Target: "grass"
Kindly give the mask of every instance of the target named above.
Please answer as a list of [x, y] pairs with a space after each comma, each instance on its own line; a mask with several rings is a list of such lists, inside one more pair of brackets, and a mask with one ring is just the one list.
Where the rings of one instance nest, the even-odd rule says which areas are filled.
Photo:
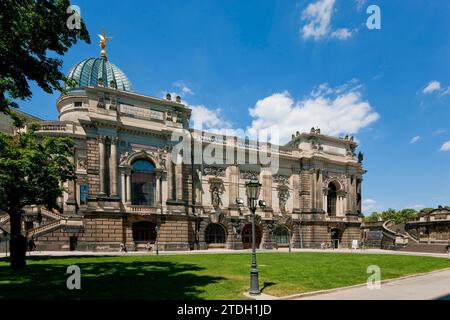
[[[249, 289], [250, 254], [196, 254], [188, 255], [98, 257], [31, 257], [25, 270], [17, 272], [10, 271], [7, 261], [0, 259], [0, 299], [193, 299], [245, 299], [242, 293]], [[365, 254], [313, 253], [258, 253], [258, 260], [261, 288], [264, 282], [272, 284], [264, 288], [264, 293], [280, 296], [365, 283], [369, 275], [366, 272], [368, 265], [378, 265], [381, 269], [383, 280], [446, 268], [450, 268], [450, 259], [427, 257]], [[67, 266], [77, 264], [82, 272], [81, 290], [67, 290], [66, 281], [69, 276], [66, 272]]]

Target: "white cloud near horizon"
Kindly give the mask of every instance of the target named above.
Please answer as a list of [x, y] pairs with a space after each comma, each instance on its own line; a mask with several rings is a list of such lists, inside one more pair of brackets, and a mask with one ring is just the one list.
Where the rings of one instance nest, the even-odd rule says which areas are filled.
[[442, 144], [441, 148], [440, 149], [440, 150], [445, 152], [450, 151], [450, 140]]
[[373, 199], [364, 199], [362, 202], [362, 210], [363, 214], [368, 215], [370, 215], [372, 212], [377, 211], [380, 209], [379, 205], [377, 201]]
[[363, 100], [361, 92], [359, 91], [360, 85], [353, 82], [353, 86], [346, 85], [335, 88], [331, 88], [326, 84], [321, 85], [302, 100], [295, 101], [287, 91], [273, 94], [258, 101], [254, 107], [250, 109], [250, 114], [253, 119], [251, 124], [247, 129], [252, 135], [256, 134], [259, 130], [277, 130], [279, 134], [280, 144], [286, 143], [291, 139], [291, 135], [298, 131], [303, 132], [309, 132], [311, 127], [319, 127], [322, 133], [336, 136], [340, 134], [356, 134], [362, 129], [377, 121], [380, 117], [379, 113], [374, 112], [369, 102]]
[[353, 32], [347, 28], [341, 28], [336, 30], [332, 30], [331, 23], [334, 8], [335, 0], [318, 0], [312, 3], [311, 3], [302, 11], [301, 18], [305, 23], [300, 31], [304, 39], [311, 39], [318, 40], [322, 38], [329, 37], [335, 38], [341, 40], [346, 40], [352, 36]]
[[212, 133], [220, 133], [225, 134], [225, 130], [232, 130], [233, 126], [231, 122], [225, 120], [222, 115], [222, 111], [220, 108], [214, 109], [210, 109], [203, 105], [193, 105], [188, 107], [192, 109], [191, 120], [192, 126], [194, 129], [211, 132]]
[[410, 144], [414, 144], [418, 142], [421, 138], [420, 136], [416, 136], [414, 137], [410, 140]]
[[335, 136], [346, 134], [355, 134], [377, 121], [381, 116], [374, 111], [370, 103], [363, 99], [361, 91], [362, 87], [358, 80], [353, 79], [343, 85], [333, 88], [324, 83], [315, 88], [307, 95], [301, 99], [296, 100], [286, 91], [276, 93], [258, 100], [254, 106], [248, 110], [251, 117], [251, 123], [245, 128], [236, 128], [232, 122], [226, 120], [220, 108], [213, 109], [202, 105], [187, 105], [192, 109], [191, 124], [194, 129], [223, 134], [234, 135], [244, 132], [253, 139], [257, 137], [264, 139], [264, 134], [271, 135], [273, 143], [282, 145], [290, 141], [293, 133], [300, 132], [309, 132], [312, 127], [319, 127], [322, 133]]

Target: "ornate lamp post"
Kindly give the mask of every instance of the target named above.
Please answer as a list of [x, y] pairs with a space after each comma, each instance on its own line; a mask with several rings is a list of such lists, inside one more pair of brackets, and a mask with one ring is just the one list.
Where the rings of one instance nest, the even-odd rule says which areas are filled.
[[[247, 201], [248, 201], [247, 205], [251, 212], [252, 224], [252, 258], [250, 278], [250, 289], [249, 293], [252, 295], [258, 295], [261, 293], [259, 287], [259, 281], [256, 258], [256, 247], [255, 224], [255, 220], [256, 212], [261, 186], [258, 180], [254, 179], [246, 183], [246, 189]], [[242, 199], [238, 198], [236, 201], [238, 205], [243, 205]], [[265, 207], [265, 202], [260, 199], [259, 204], [261, 207]]]

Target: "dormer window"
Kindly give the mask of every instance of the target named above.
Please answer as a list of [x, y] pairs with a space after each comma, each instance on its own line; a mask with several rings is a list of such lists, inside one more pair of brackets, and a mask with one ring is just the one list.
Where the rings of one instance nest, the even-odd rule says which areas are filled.
[[104, 86], [104, 82], [102, 78], [99, 78], [98, 81], [98, 86], [102, 86], [103, 87]]
[[117, 89], [117, 85], [115, 81], [113, 80], [114, 81], [110, 81], [110, 88], [115, 89]]

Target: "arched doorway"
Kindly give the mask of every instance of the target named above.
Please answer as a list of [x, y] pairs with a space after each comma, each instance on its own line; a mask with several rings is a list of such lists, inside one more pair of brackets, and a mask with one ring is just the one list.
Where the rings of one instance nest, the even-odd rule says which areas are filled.
[[[252, 248], [252, 224], [249, 224], [245, 225], [242, 231], [242, 236], [243, 248], [246, 249]], [[256, 248], [259, 248], [261, 243], [262, 237], [262, 233], [261, 228], [259, 225], [255, 225], [255, 230]]]
[[342, 233], [340, 229], [336, 228], [332, 228], [331, 231], [331, 236], [332, 248], [337, 249], [338, 249], [341, 241], [341, 237]]
[[132, 224], [133, 241], [136, 243], [155, 243], [156, 239], [157, 239], [156, 224], [146, 221], [141, 221]]
[[275, 230], [275, 236], [276, 242], [279, 247], [284, 247], [289, 246], [290, 240], [290, 233], [287, 227], [285, 226], [278, 226]]
[[132, 195], [131, 199], [132, 205], [151, 206], [155, 206], [156, 182], [156, 176], [154, 172], [155, 167], [149, 160], [140, 159], [135, 161], [132, 165], [131, 182], [131, 189]]
[[220, 224], [214, 223], [210, 223], [207, 227], [205, 231], [205, 241], [209, 248], [210, 247], [224, 247], [226, 242], [227, 234], [225, 228]]
[[327, 212], [329, 216], [336, 216], [336, 212], [337, 194], [337, 188], [335, 184], [336, 183], [330, 182], [328, 186], [327, 201]]

